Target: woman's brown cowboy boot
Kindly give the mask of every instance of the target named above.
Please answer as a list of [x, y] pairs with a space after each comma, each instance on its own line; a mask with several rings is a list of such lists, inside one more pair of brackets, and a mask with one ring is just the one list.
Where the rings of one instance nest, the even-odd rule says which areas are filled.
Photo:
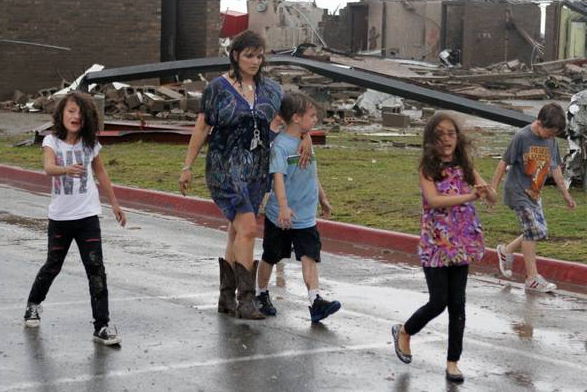
[[232, 316], [236, 316], [236, 311], [237, 305], [235, 293], [236, 291], [236, 278], [234, 268], [224, 259], [219, 257], [220, 277], [220, 293], [218, 301], [218, 312], [228, 314]]
[[266, 319], [265, 315], [260, 312], [255, 297], [255, 284], [258, 261], [254, 261], [252, 270], [248, 271], [242, 264], [235, 262], [235, 271], [238, 291], [237, 294], [238, 303], [236, 313], [237, 317], [247, 319]]

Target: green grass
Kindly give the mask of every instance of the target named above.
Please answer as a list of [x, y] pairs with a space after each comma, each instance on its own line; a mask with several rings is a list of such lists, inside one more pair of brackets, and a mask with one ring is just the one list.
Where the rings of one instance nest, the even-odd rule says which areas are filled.
[[[328, 147], [316, 147], [319, 165], [319, 176], [334, 209], [333, 220], [414, 234], [418, 234], [421, 202], [418, 186], [417, 165], [420, 149], [408, 146], [420, 144], [421, 138], [413, 135], [397, 136], [376, 136], [343, 132], [328, 134]], [[177, 193], [177, 182], [187, 146], [139, 142], [105, 146], [101, 154], [113, 183]], [[566, 208], [560, 193], [554, 186], [546, 186], [543, 191], [543, 202], [549, 227], [549, 240], [538, 244], [538, 253], [543, 256], [587, 263], [587, 194], [580, 190], [570, 191], [579, 205], [573, 212]], [[486, 245], [492, 247], [501, 242], [509, 241], [519, 234], [518, 224], [512, 211], [500, 204], [491, 210], [478, 204], [478, 210], [485, 229]], [[0, 137], [0, 163], [41, 170], [41, 151], [39, 146], [12, 147], [13, 142], [20, 140], [13, 137]], [[491, 133], [474, 135], [474, 139], [484, 147], [478, 149], [479, 156], [476, 160], [476, 165], [483, 178], [489, 181], [498, 160], [490, 157], [501, 152], [511, 135], [506, 134], [499, 137]], [[194, 179], [191, 194], [209, 198], [209, 192], [204, 184], [204, 151], [194, 164]], [[561, 143], [561, 154], [565, 149]]]

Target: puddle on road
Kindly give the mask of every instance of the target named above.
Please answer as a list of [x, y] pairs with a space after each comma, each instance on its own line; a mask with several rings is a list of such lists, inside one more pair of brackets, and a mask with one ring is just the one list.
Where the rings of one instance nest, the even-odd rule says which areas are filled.
[[526, 372], [514, 371], [510, 371], [505, 373], [506, 376], [514, 381], [517, 385], [529, 388], [534, 388], [534, 385], [532, 381], [532, 375]]
[[6, 211], [0, 211], [0, 222], [25, 228], [30, 229], [37, 231], [46, 232], [48, 224], [48, 220], [44, 218], [29, 218], [12, 214]]
[[532, 325], [524, 323], [513, 322], [512, 327], [515, 333], [523, 340], [531, 340], [533, 336], [533, 333], [534, 329]]

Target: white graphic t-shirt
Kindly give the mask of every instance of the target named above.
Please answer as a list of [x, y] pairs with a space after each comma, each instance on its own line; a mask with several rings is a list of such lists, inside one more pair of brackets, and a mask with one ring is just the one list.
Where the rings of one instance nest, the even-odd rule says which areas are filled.
[[83, 146], [81, 141], [73, 145], [69, 144], [53, 135], [47, 135], [43, 140], [42, 146], [51, 148], [56, 156], [56, 165], [65, 167], [74, 164], [83, 164], [85, 171], [84, 175], [77, 178], [64, 175], [52, 177], [52, 191], [48, 214], [49, 219], [60, 221], [69, 220], [75, 220], [101, 214], [101, 207], [98, 190], [94, 181], [92, 166], [92, 161], [99, 153], [101, 146], [97, 141], [93, 150]]

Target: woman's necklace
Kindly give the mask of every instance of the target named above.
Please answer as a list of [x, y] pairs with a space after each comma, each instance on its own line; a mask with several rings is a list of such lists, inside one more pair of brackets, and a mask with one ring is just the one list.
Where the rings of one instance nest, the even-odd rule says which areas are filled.
[[254, 88], [253, 89], [253, 85], [248, 84], [244, 84], [243, 85], [242, 80], [239, 84], [241, 91], [245, 92], [245, 88], [244, 88], [246, 85], [247, 91], [248, 91], [252, 92]]
[[241, 81], [238, 82], [239, 91], [243, 96], [248, 101], [254, 100], [255, 91], [254, 86], [249, 84], [245, 84]]

